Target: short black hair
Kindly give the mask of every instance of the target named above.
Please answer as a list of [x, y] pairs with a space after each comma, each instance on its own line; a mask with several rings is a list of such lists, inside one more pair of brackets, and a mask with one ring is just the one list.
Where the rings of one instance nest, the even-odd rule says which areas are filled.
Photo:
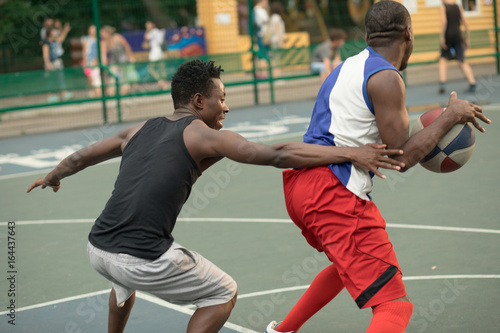
[[182, 64], [173, 76], [171, 86], [171, 93], [175, 108], [187, 105], [195, 94], [199, 93], [204, 96], [209, 97], [212, 89], [213, 83], [211, 79], [218, 78], [220, 79], [220, 73], [224, 71], [220, 66], [215, 66], [213, 61], [204, 62], [204, 61], [196, 59]]
[[365, 17], [365, 23], [367, 42], [369, 46], [375, 46], [386, 45], [391, 43], [400, 36], [411, 23], [411, 18], [409, 13], [405, 6], [395, 1], [380, 1], [369, 8]]

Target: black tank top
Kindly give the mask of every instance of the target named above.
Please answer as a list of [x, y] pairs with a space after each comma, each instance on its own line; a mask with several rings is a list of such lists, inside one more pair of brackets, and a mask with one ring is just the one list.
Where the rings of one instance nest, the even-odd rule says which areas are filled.
[[123, 151], [120, 169], [111, 197], [92, 228], [88, 240], [96, 247], [112, 253], [125, 253], [136, 257], [153, 260], [162, 255], [171, 245], [173, 241], [172, 232], [178, 215], [183, 205], [189, 196], [192, 186], [201, 174], [198, 167], [185, 146], [183, 138], [183, 131], [196, 117], [191, 116], [172, 121], [162, 117], [148, 120], [144, 125], [130, 140]]
[[462, 41], [462, 33], [460, 28], [461, 22], [461, 16], [460, 9], [457, 4], [445, 4], [447, 24], [445, 35], [445, 39], [447, 44], [458, 43]]

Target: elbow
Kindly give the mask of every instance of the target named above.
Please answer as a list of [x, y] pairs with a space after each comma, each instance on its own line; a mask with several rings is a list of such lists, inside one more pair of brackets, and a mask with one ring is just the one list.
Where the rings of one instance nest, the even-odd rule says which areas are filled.
[[74, 153], [68, 157], [68, 162], [70, 169], [75, 170], [79, 170], [83, 168], [84, 162], [82, 156], [78, 153], [80, 152], [76, 152]]

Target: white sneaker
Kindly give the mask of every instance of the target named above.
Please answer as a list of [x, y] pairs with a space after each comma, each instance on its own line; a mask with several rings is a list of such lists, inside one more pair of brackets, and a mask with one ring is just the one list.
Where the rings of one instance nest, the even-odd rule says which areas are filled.
[[280, 324], [275, 321], [272, 321], [267, 327], [265, 333], [295, 333], [293, 332], [279, 332], [275, 330], [278, 326]]

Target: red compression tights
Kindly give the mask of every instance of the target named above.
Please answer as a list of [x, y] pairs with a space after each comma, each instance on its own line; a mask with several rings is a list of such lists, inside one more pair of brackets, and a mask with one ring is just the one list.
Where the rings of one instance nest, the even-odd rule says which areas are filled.
[[313, 281], [308, 289], [292, 309], [277, 329], [280, 332], [298, 332], [301, 326], [318, 311], [331, 301], [344, 287], [341, 279], [334, 265], [330, 265], [320, 272]]

